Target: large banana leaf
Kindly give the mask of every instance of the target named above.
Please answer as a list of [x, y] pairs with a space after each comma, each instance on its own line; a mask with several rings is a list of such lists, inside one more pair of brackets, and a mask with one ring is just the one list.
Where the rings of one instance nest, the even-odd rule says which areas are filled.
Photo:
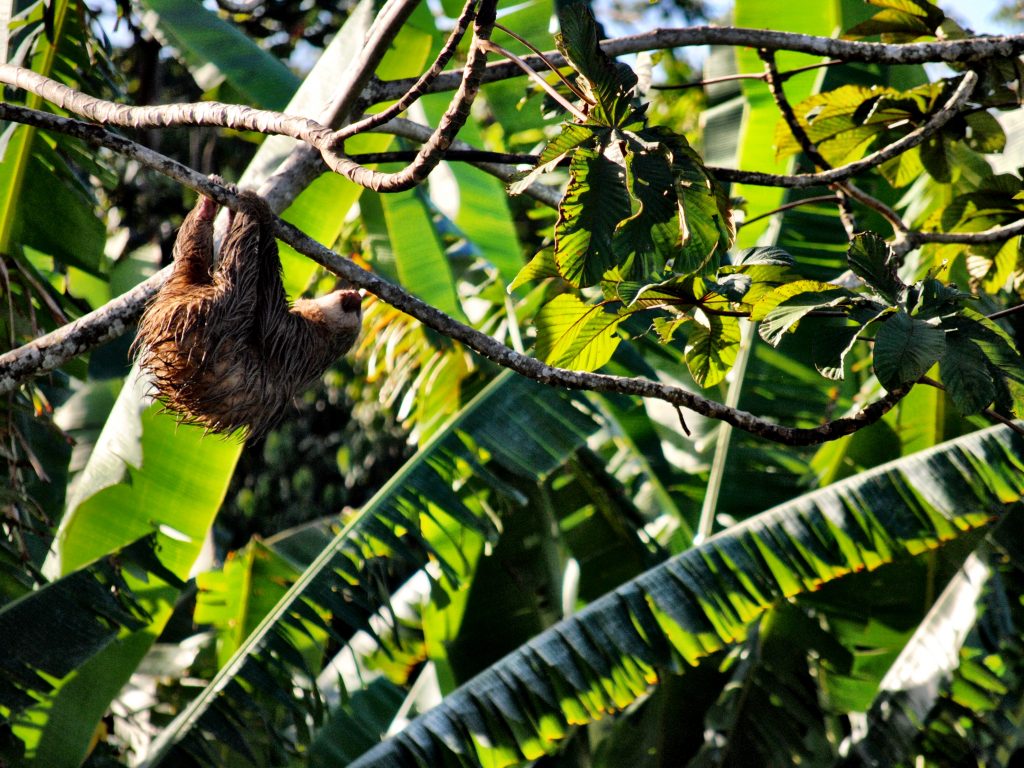
[[[317, 672], [306, 668], [289, 639], [291, 634], [322, 630], [342, 644], [356, 631], [368, 628], [368, 621], [387, 601], [386, 590], [393, 581], [432, 560], [451, 583], [466, 569], [455, 538], [460, 528], [493, 537], [493, 523], [480, 495], [509, 488], [499, 477], [502, 472], [535, 482], [563, 463], [597, 427], [579, 395], [551, 390], [506, 372], [498, 377], [441, 430], [353, 517], [296, 581], [195, 701], [161, 735], [142, 765], [160, 765], [179, 741], [189, 750], [217, 763], [213, 746], [203, 737], [209, 734], [243, 752], [256, 741], [233, 724], [255, 709], [267, 724], [270, 712], [285, 703], [273, 692], [290, 689], [297, 674], [307, 679]], [[323, 717], [318, 693], [314, 691], [287, 707], [319, 721]], [[265, 748], [280, 746], [271, 737]], [[273, 700], [261, 702], [262, 691]]]
[[769, 608], [841, 577], [927, 552], [991, 522], [1019, 503], [1024, 492], [1024, 439], [1004, 427], [998, 427], [969, 435], [871, 470], [771, 509], [710, 539], [629, 582], [539, 636], [447, 697], [441, 704], [351, 764], [353, 768], [460, 765], [477, 760], [489, 766], [509, 765], [553, 752], [573, 728], [626, 708], [667, 676], [681, 672], [744, 637], [751, 622]]

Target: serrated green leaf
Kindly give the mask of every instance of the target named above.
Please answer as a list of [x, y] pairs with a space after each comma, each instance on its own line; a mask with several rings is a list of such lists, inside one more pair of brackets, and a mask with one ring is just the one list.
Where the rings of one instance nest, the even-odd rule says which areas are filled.
[[565, 155], [583, 144], [606, 132], [604, 129], [597, 130], [592, 126], [587, 126], [574, 123], [563, 123], [561, 133], [545, 146], [534, 168], [522, 174], [507, 186], [509, 194], [515, 196], [523, 193], [541, 176], [552, 171]]
[[668, 280], [656, 283], [645, 283], [630, 281], [622, 281], [614, 285], [614, 296], [628, 307], [642, 301], [648, 306], [668, 304], [676, 307], [696, 304], [705, 293], [703, 280], [692, 276], [677, 276]]
[[917, 180], [925, 170], [921, 162], [919, 148], [913, 147], [879, 166], [879, 170], [885, 179], [893, 186], [897, 188], [903, 187]]
[[604, 135], [607, 131], [593, 126], [583, 125], [572, 123], [563, 123], [561, 131], [558, 136], [551, 140], [543, 149], [538, 160], [538, 164], [547, 164], [560, 159], [568, 152], [598, 136]]
[[633, 215], [621, 222], [613, 236], [617, 260], [629, 274], [645, 277], [657, 274], [663, 270], [667, 262], [679, 253], [682, 241], [682, 212], [676, 198], [670, 157], [665, 149], [656, 145], [648, 145], [635, 140], [627, 143], [624, 159], [626, 185], [634, 210]]
[[1024, 360], [1018, 352], [1012, 338], [995, 322], [971, 309], [965, 308], [960, 311], [959, 317], [944, 321], [943, 326], [952, 329], [976, 343], [984, 354], [988, 362], [1008, 378], [1024, 385]]
[[880, 383], [889, 391], [917, 380], [929, 370], [944, 354], [946, 346], [945, 333], [941, 328], [912, 317], [901, 311], [892, 315], [884, 322], [876, 335], [874, 349], [874, 371]]
[[662, 344], [667, 344], [671, 342], [679, 328], [688, 323], [694, 322], [693, 318], [688, 315], [679, 316], [674, 315], [657, 317], [653, 321], [653, 326]]
[[559, 15], [559, 20], [562, 33], [556, 36], [556, 44], [559, 50], [580, 75], [577, 82], [595, 102], [590, 109], [590, 118], [602, 125], [621, 127], [633, 119], [633, 90], [637, 82], [637, 77], [629, 67], [610, 58], [600, 49], [597, 27], [590, 6], [579, 3], [563, 7]]
[[842, 288], [835, 288], [829, 291], [817, 292], [804, 292], [783, 301], [765, 315], [758, 328], [761, 338], [772, 346], [778, 346], [784, 334], [791, 329], [805, 316], [814, 310], [837, 306], [849, 302], [850, 292]]
[[561, 294], [542, 308], [535, 318], [537, 332], [536, 353], [538, 358], [549, 364], [576, 370], [591, 371], [600, 367], [608, 361], [621, 340], [614, 331], [623, 318], [605, 311], [603, 307], [585, 304], [574, 294]]
[[714, 386], [723, 380], [735, 362], [740, 348], [741, 332], [740, 325], [737, 318], [729, 316], [705, 315], [707, 326], [698, 321], [694, 323], [686, 344], [685, 357], [688, 368], [696, 383], [703, 388]]
[[885, 240], [873, 233], [858, 233], [851, 242], [847, 255], [848, 263], [852, 271], [864, 280], [866, 284], [891, 304], [895, 304], [905, 286], [898, 276], [895, 267], [891, 262], [891, 251]]
[[[785, 284], [775, 289], [756, 304], [751, 313], [750, 319], [756, 321], [763, 320], [768, 313], [785, 301], [802, 293], [821, 293], [835, 290], [839, 287], [834, 284], [811, 280], [797, 280]], [[850, 297], [854, 296], [853, 292], [847, 292]]]
[[940, 361], [940, 375], [948, 393], [957, 409], [964, 416], [976, 413], [984, 409], [996, 398], [996, 388], [985, 355], [979, 346], [962, 334], [952, 333], [946, 335], [946, 349]]
[[622, 167], [610, 160], [598, 151], [588, 148], [580, 148], [573, 156], [570, 166], [570, 180], [559, 207], [559, 215], [555, 227], [555, 245], [554, 256], [562, 277], [577, 288], [596, 284], [607, 270], [618, 264], [612, 240], [617, 224], [630, 215], [630, 206]]

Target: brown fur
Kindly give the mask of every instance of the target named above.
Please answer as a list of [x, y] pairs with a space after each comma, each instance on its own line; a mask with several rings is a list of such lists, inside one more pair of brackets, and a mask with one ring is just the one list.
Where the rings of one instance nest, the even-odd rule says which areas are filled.
[[290, 401], [351, 347], [359, 333], [361, 318], [360, 296], [356, 291], [338, 291], [320, 299], [298, 300], [289, 308], [281, 279], [278, 252], [273, 232], [273, 215], [265, 201], [253, 192], [241, 191], [241, 209], [230, 217], [229, 231], [222, 244], [219, 266], [213, 271], [213, 224], [218, 204], [203, 196], [185, 219], [174, 246], [174, 271], [150, 304], [140, 322], [136, 343], [142, 367], [152, 375], [159, 399], [185, 422], [199, 424], [218, 434], [245, 428], [247, 436], [261, 436], [278, 421]]

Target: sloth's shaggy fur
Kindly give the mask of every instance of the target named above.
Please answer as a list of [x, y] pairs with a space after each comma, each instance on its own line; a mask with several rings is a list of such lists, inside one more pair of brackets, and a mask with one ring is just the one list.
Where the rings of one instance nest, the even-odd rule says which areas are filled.
[[174, 246], [174, 271], [147, 308], [140, 322], [136, 344], [142, 367], [151, 374], [160, 400], [184, 422], [198, 424], [217, 434], [244, 428], [247, 437], [261, 436], [276, 423], [294, 397], [355, 343], [361, 324], [361, 299], [356, 291], [340, 290], [318, 299], [301, 299], [289, 306], [281, 278], [281, 269], [273, 229], [273, 215], [265, 201], [252, 191], [242, 191], [240, 211], [231, 215], [228, 233], [221, 246], [219, 265], [213, 270], [213, 222], [219, 206], [203, 196], [185, 219]]

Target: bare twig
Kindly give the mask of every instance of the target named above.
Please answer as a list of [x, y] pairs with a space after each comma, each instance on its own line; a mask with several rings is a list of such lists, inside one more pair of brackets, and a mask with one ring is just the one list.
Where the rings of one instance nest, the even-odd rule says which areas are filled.
[[839, 198], [835, 195], [831, 194], [811, 197], [792, 201], [782, 205], [774, 209], [750, 218], [743, 221], [739, 226], [741, 228], [755, 222], [782, 212], [806, 205], [828, 202], [838, 202]]
[[[593, 99], [589, 97], [578, 88], [577, 85], [562, 73], [559, 67], [557, 67], [546, 57], [544, 53], [527, 40], [512, 30], [507, 28], [500, 24], [495, 24], [495, 28], [498, 29], [511, 37], [530, 50], [541, 59], [550, 71], [562, 82], [564, 86], [578, 98], [585, 103], [593, 105]], [[532, 70], [527, 72], [528, 76]]]
[[505, 57], [514, 63], [549, 96], [577, 119], [584, 122], [587, 120], [587, 115], [580, 110], [563, 96], [520, 57], [508, 50], [492, 42], [488, 42], [488, 49]]
[[432, 136], [424, 144], [416, 158], [403, 170], [393, 173], [381, 173], [357, 164], [338, 150], [343, 141], [336, 139], [325, 145], [324, 158], [329, 167], [360, 186], [382, 192], [396, 192], [411, 188], [423, 181], [442, 159], [468, 117], [472, 103], [480, 87], [483, 70], [486, 64], [487, 47], [495, 19], [497, 0], [482, 0], [474, 24], [474, 38], [470, 48], [462, 82]]
[[800, 188], [822, 185], [829, 185], [846, 180], [860, 172], [874, 167], [918, 145], [936, 133], [952, 119], [969, 98], [979, 79], [975, 71], [968, 71], [946, 104], [925, 123], [893, 143], [856, 161], [825, 172], [788, 175], [772, 174], [713, 167], [707, 169], [719, 181], [733, 181], [758, 185]]
[[344, 139], [379, 126], [402, 113], [425, 93], [425, 89], [439, 76], [452, 57], [474, 18], [477, 0], [467, 0], [446, 42], [433, 63], [396, 102], [380, 112], [366, 117], [339, 129], [334, 136], [335, 141], [343, 141]]
[[[452, 148], [447, 151], [445, 161], [459, 161], [477, 164], [481, 163], [498, 164], [535, 164], [539, 156], [531, 154], [506, 153], [474, 149], [458, 149]], [[356, 154], [349, 156], [354, 161], [366, 165], [393, 162], [409, 162], [417, 156], [418, 152], [414, 150], [395, 150], [374, 153]]]
[[[832, 166], [813, 143], [800, 123], [783, 89], [783, 82], [776, 64], [774, 52], [762, 49], [757, 53], [765, 64], [765, 81], [776, 105], [792, 134], [805, 154], [822, 170], [831, 170]], [[837, 183], [831, 187], [836, 193], [840, 219], [848, 236], [851, 240], [856, 233], [857, 229], [852, 209], [843, 184]]]
[[1006, 308], [1002, 310], [993, 313], [986, 316], [988, 320], [994, 320], [1022, 312], [1024, 312], [1024, 304], [1020, 304], [1015, 306]]
[[[680, 84], [668, 84], [652, 85], [650, 89], [664, 91], [681, 90], [741, 80], [753, 80], [766, 81], [766, 73], [739, 73], [741, 74], [726, 75], [698, 80]], [[794, 76], [805, 72], [846, 63], [838, 59], [831, 60], [779, 72], [778, 77], [778, 82], [784, 82]]]

